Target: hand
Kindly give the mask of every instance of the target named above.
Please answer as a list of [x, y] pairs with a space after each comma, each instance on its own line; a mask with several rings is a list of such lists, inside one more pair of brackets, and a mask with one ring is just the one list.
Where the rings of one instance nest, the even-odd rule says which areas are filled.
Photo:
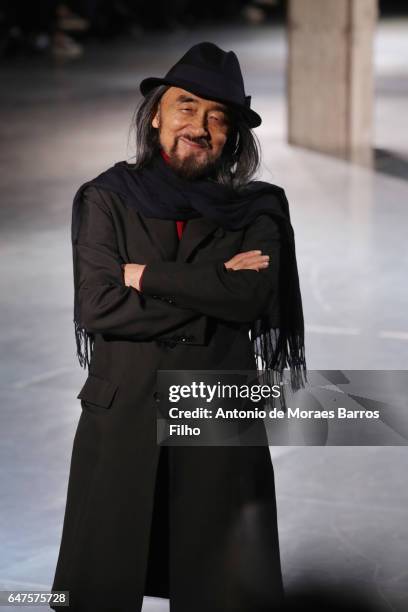
[[236, 254], [231, 259], [224, 263], [226, 269], [238, 270], [245, 269], [251, 269], [259, 271], [261, 269], [266, 268], [269, 264], [269, 255], [262, 255], [262, 250], [253, 250]]
[[122, 268], [124, 275], [124, 282], [126, 286], [133, 286], [136, 290], [140, 291], [140, 281], [145, 265], [141, 264], [136, 264], [131, 263], [127, 264], [122, 264]]

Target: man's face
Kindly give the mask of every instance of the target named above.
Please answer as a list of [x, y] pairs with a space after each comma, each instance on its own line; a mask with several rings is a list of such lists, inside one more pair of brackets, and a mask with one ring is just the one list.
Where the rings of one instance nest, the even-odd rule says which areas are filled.
[[229, 133], [229, 124], [227, 108], [224, 104], [199, 97], [183, 89], [171, 86], [162, 96], [156, 113], [152, 120], [152, 127], [159, 129], [159, 138], [161, 146], [170, 158], [169, 163], [180, 175], [189, 178], [196, 178], [209, 172], [221, 154]]

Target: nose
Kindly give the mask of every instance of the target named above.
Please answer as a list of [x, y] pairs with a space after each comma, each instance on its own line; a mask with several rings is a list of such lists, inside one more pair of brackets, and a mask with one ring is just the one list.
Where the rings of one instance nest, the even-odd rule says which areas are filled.
[[209, 135], [207, 119], [205, 113], [196, 113], [194, 117], [192, 118], [190, 123], [192, 134], [196, 137], [205, 136]]

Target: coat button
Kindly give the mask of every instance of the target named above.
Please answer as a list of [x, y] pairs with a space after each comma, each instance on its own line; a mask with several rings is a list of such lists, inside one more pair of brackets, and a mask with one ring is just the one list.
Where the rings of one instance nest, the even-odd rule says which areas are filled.
[[153, 397], [156, 402], [160, 402], [161, 401], [161, 397], [162, 397], [160, 392], [156, 391], [153, 393]]

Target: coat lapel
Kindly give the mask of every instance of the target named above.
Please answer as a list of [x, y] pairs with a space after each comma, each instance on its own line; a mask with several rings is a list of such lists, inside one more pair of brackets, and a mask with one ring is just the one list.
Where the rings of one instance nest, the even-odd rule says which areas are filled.
[[218, 226], [215, 221], [204, 217], [189, 219], [184, 228], [179, 244], [177, 255], [177, 261], [187, 261], [187, 260], [195, 249], [212, 233], [217, 230]]
[[163, 260], [175, 260], [177, 255], [178, 241], [176, 226], [175, 222], [171, 220], [155, 218], [148, 218], [138, 213], [141, 224], [147, 235], [153, 251]]
[[215, 231], [224, 231], [217, 225], [216, 221], [203, 217], [189, 219], [184, 229], [181, 239], [179, 240], [175, 221], [166, 219], [149, 218], [139, 214], [142, 225], [148, 235], [151, 246], [156, 252], [162, 260], [172, 261], [176, 260], [185, 262], [202, 241]]

